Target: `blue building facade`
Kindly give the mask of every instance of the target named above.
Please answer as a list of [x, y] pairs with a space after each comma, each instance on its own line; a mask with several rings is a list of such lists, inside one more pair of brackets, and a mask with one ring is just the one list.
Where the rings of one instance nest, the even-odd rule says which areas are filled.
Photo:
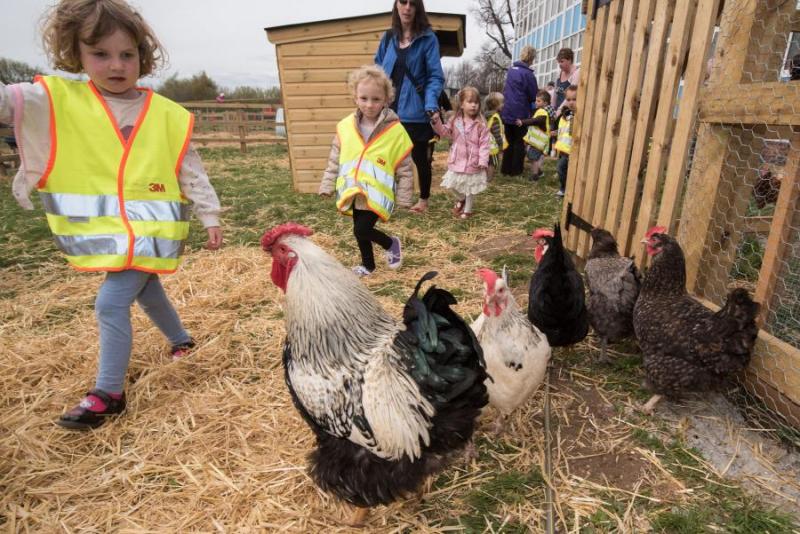
[[517, 38], [514, 45], [514, 60], [518, 59], [521, 48], [526, 45], [532, 45], [537, 51], [533, 65], [540, 87], [544, 87], [547, 82], [555, 80], [558, 76], [558, 65], [556, 61], [556, 55], [561, 48], [571, 48], [575, 53], [575, 64], [580, 65], [581, 61], [586, 18], [581, 12], [581, 0], [518, 0], [517, 9], [516, 28]]

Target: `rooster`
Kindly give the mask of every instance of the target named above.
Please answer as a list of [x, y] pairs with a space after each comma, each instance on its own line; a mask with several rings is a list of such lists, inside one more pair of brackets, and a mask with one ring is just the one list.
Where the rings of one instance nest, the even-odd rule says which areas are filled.
[[478, 416], [488, 401], [485, 385], [486, 374], [482, 351], [470, 327], [449, 307], [457, 302], [450, 292], [431, 286], [421, 299], [418, 295], [422, 283], [436, 276], [434, 271], [422, 277], [404, 308], [402, 322], [392, 318], [353, 273], [308, 239], [310, 228], [288, 222], [265, 233], [261, 240], [262, 248], [272, 255], [271, 279], [285, 294], [286, 339], [283, 356], [286, 383], [297, 410], [316, 436], [316, 450], [310, 454], [310, 476], [320, 488], [357, 507], [351, 524], [362, 525], [369, 508], [419, 492], [427, 477], [442, 469], [451, 455], [469, 444]]
[[632, 259], [619, 256], [616, 242], [610, 232], [601, 228], [595, 228], [591, 231], [592, 245], [584, 270], [589, 293], [587, 304], [590, 324], [601, 339], [601, 352], [600, 361], [607, 362], [606, 349], [608, 341], [613, 342], [633, 334], [632, 313], [640, 290], [641, 278], [638, 270]]
[[553, 231], [546, 229], [538, 229], [532, 234], [537, 243], [534, 252], [538, 267], [531, 277], [529, 289], [529, 299], [527, 313], [530, 322], [546, 335], [551, 347], [571, 345], [584, 339], [588, 332], [589, 324], [585, 301], [583, 281], [567, 251], [563, 247], [560, 226], [556, 224]]
[[501, 278], [491, 269], [480, 269], [477, 274], [484, 280], [484, 301], [482, 315], [471, 325], [483, 349], [489, 378], [486, 383], [490, 404], [498, 410], [499, 415], [495, 422], [495, 432], [499, 434], [503, 429], [505, 418], [530, 398], [543, 382], [551, 352], [547, 339], [536, 327], [531, 324], [520, 310], [509, 288], [505, 270]]
[[643, 353], [644, 365], [648, 385], [655, 393], [642, 409], [646, 413], [651, 413], [663, 396], [675, 396], [686, 391], [704, 391], [722, 384], [728, 376], [741, 371], [748, 365], [758, 331], [755, 321], [759, 308], [744, 289], [737, 288], [730, 293], [723, 308], [715, 313], [689, 296], [685, 288], [686, 280], [684, 255], [678, 243], [660, 227], [652, 227], [642, 241], [652, 259], [652, 265], [644, 278], [633, 315], [635, 333]]

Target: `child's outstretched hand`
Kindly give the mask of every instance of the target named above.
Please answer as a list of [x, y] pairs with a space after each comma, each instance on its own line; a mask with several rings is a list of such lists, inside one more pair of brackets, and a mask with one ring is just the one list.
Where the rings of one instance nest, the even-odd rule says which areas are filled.
[[208, 239], [206, 244], [206, 248], [210, 250], [217, 250], [221, 247], [222, 243], [222, 231], [220, 227], [217, 226], [213, 227], [207, 227]]
[[331, 192], [318, 192], [319, 196], [329, 198], [334, 194]]
[[520, 119], [516, 119], [515, 123], [517, 127], [518, 126], [522, 126], [522, 120]]

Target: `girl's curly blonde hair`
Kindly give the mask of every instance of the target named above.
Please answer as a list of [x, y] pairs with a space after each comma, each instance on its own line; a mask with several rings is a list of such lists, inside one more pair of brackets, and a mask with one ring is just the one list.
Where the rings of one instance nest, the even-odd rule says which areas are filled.
[[351, 72], [348, 77], [348, 89], [355, 98], [356, 88], [361, 82], [368, 79], [374, 81], [377, 85], [383, 89], [386, 95], [386, 102], [388, 106], [393, 101], [395, 92], [391, 81], [381, 67], [377, 65], [365, 65]]
[[123, 0], [62, 0], [45, 14], [42, 24], [42, 37], [45, 50], [53, 67], [70, 73], [80, 73], [83, 69], [80, 60], [79, 42], [94, 45], [118, 29], [126, 32], [137, 45], [139, 54], [140, 77], [147, 76], [166, 62], [166, 53], [152, 30], [139, 13]]

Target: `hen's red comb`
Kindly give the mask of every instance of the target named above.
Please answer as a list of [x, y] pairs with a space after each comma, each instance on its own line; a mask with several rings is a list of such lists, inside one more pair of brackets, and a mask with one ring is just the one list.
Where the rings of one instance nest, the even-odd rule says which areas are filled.
[[660, 234], [664, 234], [668, 231], [665, 227], [661, 226], [654, 226], [649, 229], [644, 237], [649, 238], [656, 233]]
[[278, 239], [285, 234], [293, 234], [305, 237], [313, 234], [313, 230], [301, 224], [292, 222], [288, 222], [277, 226], [265, 232], [261, 239], [261, 245], [263, 250], [268, 252]]
[[538, 239], [544, 237], [551, 237], [555, 236], [553, 230], [546, 228], [539, 228], [534, 231], [532, 235], [533, 239]]

